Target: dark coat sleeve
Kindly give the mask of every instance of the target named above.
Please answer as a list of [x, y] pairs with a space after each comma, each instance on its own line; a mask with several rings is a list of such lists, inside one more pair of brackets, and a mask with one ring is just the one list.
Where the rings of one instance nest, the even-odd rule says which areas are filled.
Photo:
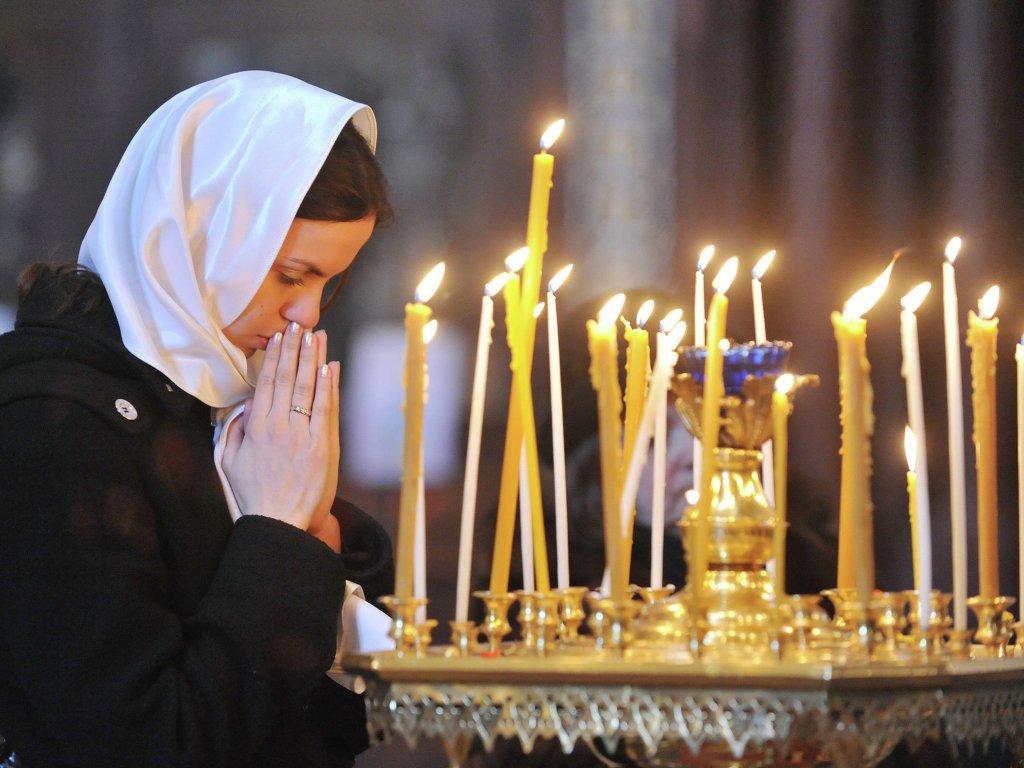
[[[0, 461], [0, 657], [7, 694], [31, 711], [25, 721], [42, 730], [23, 754], [28, 765], [125, 766], [206, 766], [259, 764], [263, 746], [277, 731], [303, 719], [303, 711], [319, 692], [334, 652], [337, 613], [343, 593], [344, 576], [340, 559], [319, 541], [298, 529], [268, 518], [244, 517], [232, 527], [208, 589], [194, 610], [183, 616], [174, 610], [156, 511], [152, 508], [129, 443], [86, 408], [64, 401], [30, 400], [4, 409], [0, 435], [5, 454]], [[18, 733], [8, 732], [17, 749]]]

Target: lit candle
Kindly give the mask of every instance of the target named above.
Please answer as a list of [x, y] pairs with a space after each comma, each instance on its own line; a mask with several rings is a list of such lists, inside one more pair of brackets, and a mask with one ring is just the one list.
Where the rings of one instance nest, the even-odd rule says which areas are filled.
[[720, 427], [720, 402], [724, 392], [723, 369], [724, 360], [721, 345], [724, 339], [728, 304], [726, 293], [736, 275], [738, 260], [735, 256], [727, 260], [713, 282], [714, 294], [711, 301], [709, 312], [706, 343], [707, 351], [705, 362], [702, 398], [702, 447], [703, 455], [697, 523], [694, 538], [694, 550], [691, 556], [693, 571], [689, 580], [694, 598], [700, 598], [703, 591], [703, 581], [707, 566], [712, 476], [714, 472], [715, 457]]
[[468, 609], [477, 488], [484, 405], [485, 401], [489, 349], [492, 341], [493, 317], [493, 296], [501, 290], [508, 278], [507, 273], [502, 273], [486, 284], [482, 300], [472, 389], [461, 517], [455, 620], [463, 622], [468, 619]]
[[663, 571], [667, 442], [667, 390], [678, 356], [676, 351], [686, 327], [681, 321], [683, 311], [677, 308], [668, 313], [661, 321], [657, 341], [656, 373], [659, 366], [666, 366], [666, 392], [655, 400], [656, 410], [655, 416], [652, 478], [651, 543], [651, 587], [660, 588], [663, 584]]
[[[626, 328], [624, 334], [627, 343], [624, 430], [622, 459], [623, 463], [620, 467], [620, 473], [624, 474], [636, 440], [647, 392], [650, 369], [649, 335], [644, 326], [652, 313], [654, 304], [653, 300], [647, 300], [641, 306], [636, 317], [636, 326], [632, 327], [625, 321]], [[625, 523], [624, 545], [621, 560], [621, 567], [625, 570], [621, 577], [629, 584], [632, 547], [634, 511], [631, 511]]]
[[[932, 568], [930, 512], [927, 465], [925, 423], [916, 311], [930, 290], [930, 283], [925, 282], [918, 285], [902, 298], [900, 320], [903, 365], [902, 374], [906, 382], [909, 426], [908, 430], [915, 445], [913, 470], [915, 489], [912, 498], [912, 531], [914, 546], [914, 587], [919, 593], [919, 605], [928, 605], [932, 586]], [[928, 611], [922, 611], [921, 626], [926, 629], [929, 620]], [[911, 481], [908, 474], [908, 490]]]
[[552, 444], [555, 502], [557, 570], [557, 583], [559, 590], [570, 587], [568, 543], [567, 496], [562, 392], [561, 387], [560, 356], [556, 299], [555, 294], [567, 278], [573, 267], [570, 263], [549, 280], [547, 294], [549, 365], [551, 400]]
[[854, 294], [846, 303], [842, 313], [833, 312], [832, 319], [839, 351], [840, 373], [842, 444], [839, 557], [837, 584], [840, 588], [856, 588], [859, 602], [867, 606], [874, 585], [873, 523], [870, 490], [871, 463], [870, 444], [874, 423], [872, 406], [873, 394], [869, 377], [870, 368], [866, 354], [866, 322], [862, 317], [879, 299], [887, 286], [893, 261], [873, 283]]
[[980, 300], [978, 313], [969, 312], [968, 321], [967, 344], [971, 347], [972, 401], [974, 416], [973, 439], [976, 453], [979, 590], [981, 598], [993, 598], [999, 595], [998, 556], [996, 453], [996, 345], [998, 322], [995, 313], [999, 299], [999, 286], [992, 286]]
[[[772, 249], [759, 259], [752, 271], [752, 290], [755, 332], [755, 343], [762, 344], [767, 342], [762, 292], [762, 279], [777, 253]], [[775, 504], [775, 497], [773, 463], [773, 446], [770, 440], [762, 444], [762, 474], [764, 491], [769, 504]]]
[[961, 631], [967, 629], [967, 537], [966, 514], [966, 480], [964, 454], [963, 395], [958, 308], [954, 263], [961, 247], [961, 238], [953, 237], [946, 246], [943, 267], [943, 308], [946, 366], [949, 465], [950, 469], [950, 502], [954, 597], [954, 628]]
[[[918, 601], [925, 600], [925, 596], [921, 590], [920, 575], [920, 554], [918, 528], [918, 520], [916, 499], [917, 495], [916, 450], [916, 442], [913, 431], [909, 425], [905, 426], [904, 447], [908, 467], [907, 474], [908, 512], [911, 531], [913, 576], [914, 590], [918, 592]], [[927, 605], [927, 602], [919, 602], [919, 605]], [[929, 611], [921, 611], [922, 617]], [[924, 618], [926, 625], [928, 619]]]
[[417, 287], [414, 303], [407, 304], [405, 310], [406, 346], [404, 377], [405, 389], [404, 416], [403, 469], [400, 499], [398, 537], [395, 568], [395, 595], [402, 600], [413, 596], [413, 578], [417, 498], [422, 462], [422, 440], [426, 350], [424, 339], [424, 329], [430, 319], [431, 311], [426, 302], [433, 296], [444, 274], [444, 262], [433, 268]]
[[618, 362], [616, 321], [625, 298], [623, 294], [616, 294], [601, 310], [596, 321], [591, 320], [587, 322], [588, 340], [591, 360], [590, 371], [592, 385], [597, 393], [598, 403], [602, 497], [607, 572], [611, 574], [609, 589], [611, 598], [623, 601], [626, 597], [626, 585], [617, 577], [621, 572], [620, 558], [622, 542], [622, 529], [619, 519], [619, 483], [621, 458], [621, 421], [622, 399], [618, 376]]
[[[694, 322], [694, 346], [701, 347], [705, 345], [706, 324], [705, 307], [704, 273], [714, 254], [715, 250], [714, 245], [707, 245], [701, 252], [698, 259], [695, 280]], [[694, 444], [692, 469], [695, 487], [699, 486], [702, 469], [702, 451], [700, 439], [694, 438]]]
[[495, 594], [508, 592], [515, 524], [516, 506], [523, 435], [520, 401], [515, 379], [517, 358], [518, 320], [520, 305], [521, 281], [517, 273], [523, 266], [530, 251], [524, 247], [509, 255], [505, 262], [508, 275], [503, 291], [506, 314], [506, 336], [511, 355], [510, 364], [513, 380], [511, 389], [502, 468], [489, 589]]
[[1024, 334], [1016, 346], [1015, 355], [1017, 366], [1017, 452], [1018, 474], [1018, 566], [1019, 580], [1018, 605], [1024, 606]]
[[773, 535], [774, 587], [777, 598], [785, 593], [785, 555], [787, 512], [788, 427], [788, 420], [792, 407], [789, 394], [795, 384], [795, 377], [788, 372], [777, 378], [772, 396], [772, 426], [773, 442], [777, 448], [774, 468], [775, 490], [775, 525]]

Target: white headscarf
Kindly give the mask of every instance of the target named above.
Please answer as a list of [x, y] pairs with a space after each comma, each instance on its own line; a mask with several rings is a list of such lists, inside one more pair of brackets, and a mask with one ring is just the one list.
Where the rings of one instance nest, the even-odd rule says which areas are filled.
[[250, 361], [221, 332], [247, 307], [272, 266], [297, 210], [344, 125], [351, 119], [373, 150], [376, 143], [376, 121], [370, 108], [285, 75], [249, 70], [194, 86], [166, 102], [140, 127], [121, 160], [83, 242], [78, 262], [100, 274], [118, 319], [123, 341], [129, 352], [164, 373], [175, 385], [216, 409], [234, 407], [251, 394], [261, 355]]

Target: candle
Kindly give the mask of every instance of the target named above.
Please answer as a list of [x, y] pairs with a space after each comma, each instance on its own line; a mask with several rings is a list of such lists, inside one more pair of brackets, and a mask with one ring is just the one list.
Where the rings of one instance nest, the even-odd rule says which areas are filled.
[[948, 440], [950, 483], [950, 502], [954, 595], [954, 628], [961, 631], [967, 629], [967, 538], [966, 515], [966, 481], [964, 457], [963, 400], [958, 308], [954, 263], [961, 247], [961, 238], [953, 237], [946, 246], [943, 267], [943, 310], [946, 364]]
[[789, 394], [795, 384], [795, 376], [786, 372], [777, 378], [772, 396], [772, 426], [773, 442], [777, 448], [774, 468], [775, 490], [775, 524], [773, 536], [774, 582], [775, 593], [777, 597], [785, 593], [785, 553], [787, 514], [788, 420], [792, 407]]
[[489, 588], [492, 593], [498, 594], [508, 592], [515, 523], [516, 506], [523, 435], [519, 397], [515, 379], [517, 354], [515, 349], [518, 337], [518, 318], [520, 306], [521, 281], [517, 273], [523, 266], [530, 251], [524, 247], [509, 255], [505, 263], [508, 275], [503, 291], [506, 314], [506, 336], [511, 355], [510, 366], [513, 376], [510, 398], [499, 493], [499, 499]]
[[[909, 426], [908, 431], [915, 445], [913, 471], [915, 488], [911, 500], [915, 590], [919, 591], [919, 605], [928, 605], [932, 586], [932, 566], [930, 512], [927, 466], [925, 424], [916, 311], [930, 290], [930, 283], [924, 282], [917, 286], [901, 299], [900, 327], [903, 365], [902, 374], [906, 382]], [[927, 628], [929, 618], [927, 611], [922, 611], [921, 628]], [[908, 474], [908, 493], [911, 481]]]
[[493, 324], [493, 296], [501, 290], [508, 278], [505, 272], [486, 283], [482, 300], [472, 389], [461, 518], [455, 616], [457, 621], [467, 621], [475, 514], [483, 415], [485, 400], [489, 349], [491, 344]]
[[873, 432], [872, 390], [869, 378], [870, 367], [866, 355], [866, 322], [862, 317], [879, 299], [887, 286], [893, 263], [893, 261], [873, 283], [854, 294], [846, 303], [842, 313], [833, 312], [832, 319], [839, 351], [841, 404], [842, 446], [839, 558], [837, 585], [841, 588], [856, 588], [859, 602], [867, 606], [874, 585], [873, 523], [870, 490], [871, 463], [870, 438]]
[[[626, 465], [632, 454], [647, 393], [650, 364], [649, 335], [644, 327], [653, 310], [654, 302], [648, 299], [641, 306], [636, 317], [636, 326], [632, 327], [626, 322], [625, 338], [627, 343], [624, 430], [622, 459], [624, 464], [620, 468], [620, 473], [624, 476]], [[625, 570], [621, 577], [628, 585], [632, 551], [633, 523], [635, 513], [632, 509], [625, 523], [624, 545], [621, 560], [621, 567]]]
[[999, 286], [992, 286], [980, 300], [978, 313], [969, 312], [968, 321], [967, 344], [971, 349], [972, 401], [974, 416], [973, 440], [976, 454], [979, 591], [982, 598], [993, 598], [999, 595], [998, 564], [996, 453], [996, 387], [995, 372], [998, 319], [994, 317], [999, 298]]
[[601, 310], [596, 321], [591, 320], [587, 322], [588, 342], [591, 360], [590, 371], [591, 381], [598, 398], [599, 435], [603, 514], [607, 572], [611, 574], [609, 587], [610, 597], [616, 600], [625, 600], [627, 587], [618, 576], [621, 572], [622, 527], [619, 521], [619, 476], [621, 460], [621, 418], [622, 400], [618, 377], [618, 370], [616, 321], [625, 298], [623, 294], [616, 294]]
[[528, 593], [536, 592], [532, 525], [532, 517], [528, 484], [528, 476], [525, 443], [521, 451], [520, 472], [519, 510], [523, 590]]
[[404, 600], [413, 596], [413, 572], [415, 552], [415, 534], [418, 487], [422, 463], [422, 437], [426, 350], [423, 333], [432, 312], [426, 303], [433, 296], [444, 274], [444, 262], [434, 267], [416, 288], [414, 303], [407, 304], [405, 310], [406, 346], [404, 377], [405, 391], [404, 411], [403, 468], [400, 499], [398, 535], [395, 569], [395, 596]]
[[1015, 356], [1017, 367], [1017, 452], [1018, 474], [1018, 568], [1019, 578], [1018, 605], [1024, 606], [1024, 334], [1016, 347]]
[[556, 299], [555, 294], [570, 274], [573, 267], [570, 263], [549, 280], [547, 295], [549, 366], [551, 401], [552, 445], [555, 503], [557, 569], [557, 583], [559, 590], [570, 587], [568, 544], [567, 494], [561, 382], [561, 371]]
[[703, 581], [707, 566], [707, 554], [710, 519], [711, 489], [720, 424], [720, 402], [724, 392], [722, 343], [724, 339], [728, 304], [726, 293], [736, 275], [738, 260], [735, 256], [727, 260], [713, 282], [714, 295], [710, 305], [707, 329], [707, 353], [705, 361], [702, 401], [702, 474], [700, 480], [700, 491], [697, 522], [691, 559], [693, 571], [689, 579], [694, 597], [699, 599], [703, 591]]
[[[776, 250], [770, 250], [756, 264], [752, 271], [752, 290], [755, 332], [755, 343], [762, 344], [767, 342], [761, 283], [764, 275], [771, 264], [776, 254]], [[762, 474], [764, 491], [769, 504], [775, 504], [775, 497], [773, 463], [773, 443], [769, 440], [762, 445]]]
[[[657, 410], [655, 414], [652, 479], [651, 546], [650, 587], [659, 588], [663, 585], [663, 572], [667, 443], [667, 389], [678, 358], [676, 351], [686, 327], [681, 321], [683, 309], [677, 308], [668, 313], [661, 321], [656, 345], [657, 349], [656, 366], [667, 366], [666, 390], [665, 395], [655, 400]], [[673, 329], [678, 329], [678, 341], [669, 338], [669, 333], [674, 337]]]
[[[707, 245], [701, 252], [698, 259], [695, 280], [694, 322], [694, 345], [700, 347], [705, 345], [706, 324], [705, 307], [704, 273], [714, 254], [715, 250], [715, 245]], [[695, 438], [694, 445], [692, 470], [695, 486], [699, 486], [700, 478], [702, 474], [702, 451], [700, 439]]]
[[[908, 512], [911, 531], [913, 576], [914, 590], [918, 592], [919, 601], [924, 600], [926, 596], [922, 593], [920, 579], [920, 553], [918, 529], [918, 520], [916, 499], [917, 495], [916, 450], [916, 442], [913, 431], [909, 425], [905, 426], [904, 447], [908, 469], [907, 474]], [[927, 602], [919, 602], [919, 605], [927, 605]], [[922, 615], [929, 611], [920, 611]], [[927, 618], [923, 618], [926, 623]]]

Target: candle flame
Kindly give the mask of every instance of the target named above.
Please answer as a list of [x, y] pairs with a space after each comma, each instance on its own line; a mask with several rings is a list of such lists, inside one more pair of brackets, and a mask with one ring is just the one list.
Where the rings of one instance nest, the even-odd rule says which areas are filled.
[[691, 488], [684, 493], [684, 497], [686, 502], [689, 506], [695, 506], [698, 504], [700, 495], [696, 489]]
[[432, 319], [424, 325], [422, 333], [423, 344], [429, 344], [436, 334], [438, 326], [438, 322], [436, 319]]
[[869, 285], [856, 292], [845, 304], [843, 314], [847, 319], [859, 319], [876, 304], [886, 290], [893, 267], [895, 263], [894, 258], [882, 273]]
[[758, 281], [762, 280], [764, 275], [771, 264], [776, 254], [776, 250], [773, 249], [766, 253], [756, 264], [752, 271], [752, 278]]
[[904, 439], [904, 449], [908, 467], [908, 471], [915, 472], [916, 464], [916, 437], [908, 424], [905, 428]]
[[659, 328], [662, 333], [668, 333], [682, 320], [683, 312], [682, 308], [675, 308], [666, 314], [660, 323]]
[[1000, 293], [998, 285], [994, 285], [988, 289], [979, 302], [979, 318], [986, 320], [990, 320], [995, 314], [999, 303]]
[[517, 272], [524, 266], [529, 256], [529, 247], [525, 246], [518, 249], [507, 256], [505, 260], [505, 266], [507, 271], [512, 273]]
[[669, 349], [674, 350], [680, 345], [687, 329], [687, 324], [683, 321], [678, 321], [667, 334], [667, 344]]
[[540, 315], [543, 311], [545, 307], [545, 302], [540, 302], [535, 306], [533, 314], [535, 319], [539, 318]]
[[908, 293], [901, 299], [901, 306], [903, 310], [913, 313], [918, 309], [930, 290], [931, 284], [926, 281], [919, 284]]
[[945, 258], [951, 265], [955, 262], [962, 245], [962, 240], [959, 236], [955, 236], [950, 239], [945, 248]]
[[619, 316], [625, 300], [625, 293], [618, 293], [608, 300], [599, 312], [597, 318], [598, 324], [602, 326], [613, 326]]
[[559, 119], [551, 124], [545, 131], [542, 136], [540, 142], [541, 149], [545, 151], [549, 150], [562, 133], [565, 126], [565, 119]]
[[486, 284], [484, 289], [485, 293], [488, 297], [493, 297], [503, 288], [509, 277], [509, 273], [503, 272], [493, 278]]
[[654, 309], [654, 300], [648, 299], [642, 304], [637, 313], [636, 318], [636, 326], [639, 328], [643, 328], [649, 319]]
[[738, 257], [732, 256], [726, 262], [719, 271], [712, 283], [713, 288], [715, 292], [723, 294], [727, 292], [733, 281], [736, 275], [738, 267]]
[[724, 352], [728, 350], [731, 345], [730, 340], [726, 338], [722, 338], [719, 342], [718, 346], [720, 350]]
[[434, 295], [443, 277], [445, 270], [445, 263], [442, 261], [437, 264], [421, 281], [418, 285], [415, 292], [415, 300], [419, 303], [424, 303], [430, 300]]
[[552, 277], [548, 284], [548, 292], [554, 294], [564, 283], [571, 273], [573, 268], [573, 264], [569, 264], [563, 268]]
[[697, 267], [698, 271], [703, 273], [710, 262], [715, 252], [715, 247], [712, 243], [701, 250], [698, 260]]
[[778, 377], [775, 383], [775, 390], [781, 394], [788, 394], [793, 388], [795, 384], [795, 378], [793, 374], [789, 373], [784, 373]]

